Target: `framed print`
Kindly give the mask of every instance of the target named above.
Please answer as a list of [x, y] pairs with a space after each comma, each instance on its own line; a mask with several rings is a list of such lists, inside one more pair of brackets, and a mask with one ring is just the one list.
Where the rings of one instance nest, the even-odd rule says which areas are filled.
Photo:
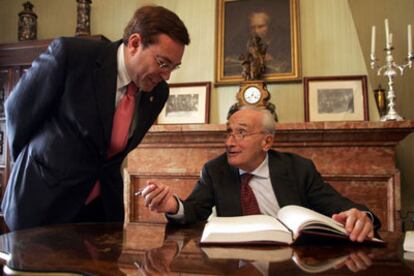
[[299, 33], [298, 10], [298, 0], [217, 0], [217, 11], [216, 70], [216, 84], [238, 84], [243, 80], [242, 75], [242, 61], [248, 53], [248, 49], [247, 45], [250, 38], [255, 37], [259, 37], [265, 46], [266, 50], [265, 61], [265, 68], [263, 79], [268, 82], [296, 80], [300, 77], [298, 42]]
[[211, 83], [209, 82], [198, 82], [196, 83], [181, 83], [169, 84], [170, 90], [170, 95], [163, 109], [158, 117], [157, 124], [203, 124], [209, 122], [209, 107]]
[[342, 76], [320, 77], [304, 77], [305, 121], [361, 121], [368, 120], [367, 81], [367, 77], [363, 75], [361, 76]]

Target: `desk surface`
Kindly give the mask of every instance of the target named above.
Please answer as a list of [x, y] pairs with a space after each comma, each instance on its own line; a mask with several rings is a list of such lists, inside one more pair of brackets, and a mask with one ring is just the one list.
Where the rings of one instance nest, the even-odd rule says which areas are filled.
[[402, 238], [392, 233], [384, 233], [383, 238], [389, 243], [384, 247], [353, 246], [348, 244], [334, 245], [304, 245], [289, 247], [270, 246], [262, 247], [200, 247], [198, 243], [203, 225], [190, 228], [163, 227], [150, 225], [142, 225], [124, 228], [122, 224], [77, 224], [37, 228], [13, 232], [0, 236], [0, 255], [5, 265], [4, 272], [8, 273], [41, 272], [41, 276], [48, 272], [60, 272], [85, 275], [150, 275], [167, 271], [164, 275], [224, 275], [266, 275], [266, 270], [269, 275], [296, 275], [309, 274], [305, 271], [323, 272], [327, 275], [337, 275], [352, 274], [356, 271], [363, 275], [414, 275], [414, 262], [404, 260], [401, 245]]

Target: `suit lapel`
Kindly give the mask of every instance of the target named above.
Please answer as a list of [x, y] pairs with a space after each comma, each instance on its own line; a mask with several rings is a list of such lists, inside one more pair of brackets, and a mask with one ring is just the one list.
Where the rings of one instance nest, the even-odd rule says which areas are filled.
[[97, 60], [97, 68], [94, 73], [95, 96], [102, 125], [103, 126], [104, 148], [107, 148], [110, 140], [114, 113], [115, 109], [115, 98], [117, 78], [117, 49], [121, 42], [119, 40], [118, 42], [112, 43], [103, 51], [101, 56]]
[[287, 166], [287, 160], [283, 160], [282, 155], [272, 150], [269, 154], [269, 169], [270, 177], [272, 185], [277, 201], [281, 207], [291, 204], [300, 204], [300, 197], [299, 192], [295, 184], [295, 180], [291, 174]]
[[[230, 166], [227, 162], [224, 162], [217, 179], [221, 182], [215, 185], [217, 189], [217, 200], [219, 201], [216, 205], [221, 208], [217, 210], [218, 215], [231, 216], [238, 216], [242, 215], [240, 196], [240, 180], [239, 171], [237, 168]], [[225, 156], [222, 158], [226, 158]]]

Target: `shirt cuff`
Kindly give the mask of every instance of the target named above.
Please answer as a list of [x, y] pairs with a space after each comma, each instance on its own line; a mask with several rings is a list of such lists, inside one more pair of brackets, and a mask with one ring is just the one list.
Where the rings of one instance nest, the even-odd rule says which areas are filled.
[[362, 211], [367, 214], [370, 219], [373, 224], [374, 222], [374, 216], [371, 212], [367, 211]]
[[185, 220], [184, 219], [184, 207], [182, 202], [177, 195], [174, 195], [175, 198], [178, 204], [178, 210], [176, 214], [174, 214], [166, 213], [166, 216], [171, 219], [181, 221]]

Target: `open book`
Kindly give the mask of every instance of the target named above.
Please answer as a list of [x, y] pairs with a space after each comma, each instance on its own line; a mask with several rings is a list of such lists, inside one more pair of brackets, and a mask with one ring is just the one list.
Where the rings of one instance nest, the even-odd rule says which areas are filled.
[[[231, 217], [212, 217], [205, 226], [200, 243], [203, 244], [209, 244], [264, 243], [291, 244], [303, 236], [332, 237], [349, 240], [348, 235], [342, 224], [328, 217], [306, 208], [293, 205], [289, 205], [280, 209], [278, 213], [278, 218], [274, 218], [266, 215], [258, 215]], [[381, 240], [375, 238], [366, 242], [385, 243]]]

